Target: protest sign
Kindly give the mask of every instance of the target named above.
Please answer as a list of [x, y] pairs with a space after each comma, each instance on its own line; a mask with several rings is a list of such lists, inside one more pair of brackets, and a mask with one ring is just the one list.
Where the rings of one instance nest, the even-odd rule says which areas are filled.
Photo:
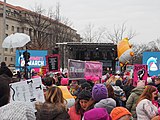
[[69, 59], [68, 62], [68, 67], [69, 79], [71, 80], [84, 79], [84, 75], [85, 63], [84, 61], [76, 60]]
[[147, 65], [139, 64], [135, 64], [134, 67], [134, 78], [133, 85], [136, 86], [138, 80], [147, 80], [148, 74], [147, 69]]
[[101, 78], [102, 76], [102, 72], [103, 72], [102, 68], [103, 64], [102, 62], [92, 61], [86, 61], [85, 64], [85, 76], [96, 76]]
[[57, 86], [62, 90], [63, 96], [67, 101], [67, 108], [69, 108], [74, 105], [75, 101], [75, 99], [68, 90], [67, 86]]
[[46, 58], [47, 66], [49, 71], [56, 72], [60, 71], [60, 58], [59, 54], [54, 54], [52, 55], [47, 55]]
[[44, 98], [43, 87], [40, 76], [39, 78], [36, 78], [23, 81], [12, 83], [10, 85], [11, 93], [11, 97], [10, 102], [15, 101], [22, 101], [26, 102], [35, 103], [37, 101], [44, 102], [45, 100]]

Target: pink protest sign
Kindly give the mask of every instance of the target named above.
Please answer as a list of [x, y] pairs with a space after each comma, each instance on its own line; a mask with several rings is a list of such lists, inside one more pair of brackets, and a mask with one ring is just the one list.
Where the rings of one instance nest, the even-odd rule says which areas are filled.
[[133, 85], [136, 86], [137, 85], [137, 81], [140, 80], [147, 80], [148, 74], [147, 69], [147, 65], [139, 64], [135, 64], [134, 67], [134, 78]]
[[103, 73], [102, 68], [102, 63], [101, 62], [97, 62], [87, 61], [85, 63], [85, 76], [97, 76], [101, 78], [102, 76], [102, 71]]

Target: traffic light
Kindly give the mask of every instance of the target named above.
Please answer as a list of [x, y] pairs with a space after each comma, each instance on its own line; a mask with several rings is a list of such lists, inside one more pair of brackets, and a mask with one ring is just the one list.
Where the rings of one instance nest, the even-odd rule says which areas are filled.
[[30, 53], [26, 51], [25, 52], [24, 50], [23, 55], [25, 62], [26, 65], [30, 60], [29, 61], [30, 57]]
[[57, 46], [56, 45], [52, 52], [54, 54], [58, 54], [59, 52], [59, 47]]

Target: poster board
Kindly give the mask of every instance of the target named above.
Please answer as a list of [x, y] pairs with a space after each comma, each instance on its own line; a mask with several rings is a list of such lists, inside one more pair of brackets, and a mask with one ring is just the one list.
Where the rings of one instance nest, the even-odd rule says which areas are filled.
[[69, 80], [73, 80], [84, 79], [85, 63], [84, 61], [76, 60], [69, 59], [68, 62], [68, 66]]
[[137, 85], [137, 81], [140, 80], [147, 80], [148, 75], [147, 66], [148, 65], [139, 64], [135, 64], [134, 67], [134, 78], [133, 85], [136, 86]]
[[55, 54], [51, 55], [47, 55], [46, 57], [46, 61], [47, 65], [49, 71], [56, 72], [60, 71], [60, 58], [59, 54]]
[[147, 65], [148, 72], [150, 76], [155, 76], [153, 75], [158, 76], [160, 73], [160, 52], [154, 52], [148, 51], [150, 52], [143, 52], [143, 64]]
[[103, 67], [103, 63], [102, 62], [92, 61], [85, 61], [85, 76], [97, 76], [101, 78], [102, 78]]
[[68, 90], [67, 86], [58, 86], [62, 91], [64, 99], [68, 100], [67, 101], [67, 108], [69, 108], [74, 105], [75, 101], [75, 99]]
[[133, 75], [134, 65], [126, 65], [126, 72], [130, 74], [125, 75], [128, 76], [126, 77], [133, 78]]
[[25, 102], [34, 103], [38, 101], [40, 102], [44, 102], [45, 100], [44, 98], [43, 87], [40, 76], [39, 78], [30, 79], [23, 81], [12, 83], [10, 85], [11, 93], [11, 97], [10, 102], [17, 101], [21, 101]]

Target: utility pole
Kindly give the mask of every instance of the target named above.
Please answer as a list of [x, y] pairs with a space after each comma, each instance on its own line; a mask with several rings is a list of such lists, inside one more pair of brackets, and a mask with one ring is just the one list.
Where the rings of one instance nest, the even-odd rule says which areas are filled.
[[[2, 44], [6, 36], [5, 30], [6, 32], [6, 0], [4, 0], [3, 7], [3, 25], [2, 25], [3, 27], [2, 31], [3, 29], [2, 34]], [[1, 59], [1, 62], [4, 61], [4, 50], [1, 46], [2, 50]]]

